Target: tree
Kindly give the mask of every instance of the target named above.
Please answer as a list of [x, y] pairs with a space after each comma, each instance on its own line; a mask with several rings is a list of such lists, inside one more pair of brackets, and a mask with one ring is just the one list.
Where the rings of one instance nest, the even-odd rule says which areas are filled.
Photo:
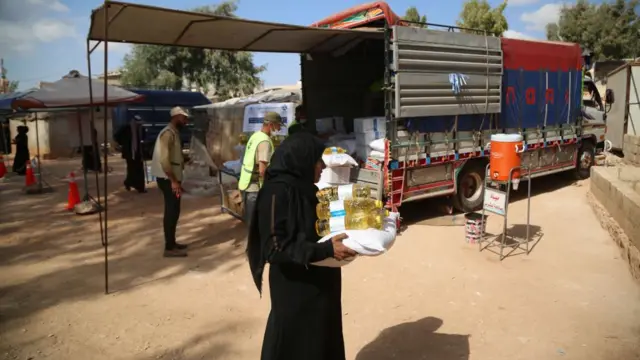
[[[222, 100], [232, 97], [250, 94], [262, 84], [259, 75], [267, 68], [263, 66], [254, 66], [252, 53], [150, 45], [135, 45], [130, 53], [125, 56], [121, 82], [124, 86], [137, 87], [151, 87], [165, 89], [179, 90], [185, 88], [185, 81], [207, 90], [212, 86], [216, 94]], [[224, 2], [216, 6], [197, 7], [193, 11], [217, 15], [233, 17], [237, 7], [235, 0]]]
[[[405, 16], [402, 18], [412, 23], [408, 24], [411, 26], [424, 27], [428, 27], [423, 23], [427, 23], [427, 19], [426, 15], [421, 15], [415, 6], [410, 6], [406, 11]], [[422, 24], [417, 24], [417, 23], [421, 23]]]
[[16, 92], [18, 89], [19, 85], [19, 81], [9, 81], [8, 87], [8, 91], [9, 93]]
[[505, 1], [500, 5], [492, 9], [487, 0], [467, 0], [464, 4], [458, 20], [457, 25], [462, 28], [482, 30], [500, 37], [508, 28], [508, 23], [504, 14], [507, 5], [507, 1]]
[[595, 60], [622, 59], [640, 56], [640, 19], [635, 9], [640, 5], [640, 0], [615, 0], [598, 4], [594, 4], [584, 0], [578, 0], [574, 6], [565, 6], [561, 9], [558, 23], [551, 23], [546, 26], [547, 39], [577, 43], [593, 51]]

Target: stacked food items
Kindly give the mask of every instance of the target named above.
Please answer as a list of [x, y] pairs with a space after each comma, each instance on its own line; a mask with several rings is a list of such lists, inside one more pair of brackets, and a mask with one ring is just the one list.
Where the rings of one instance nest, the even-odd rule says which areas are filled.
[[320, 202], [317, 206], [316, 212], [318, 217], [316, 224], [316, 230], [321, 237], [331, 233], [346, 230], [362, 230], [370, 228], [381, 230], [383, 225], [383, 220], [388, 214], [383, 208], [382, 201], [370, 199], [370, 187], [362, 186], [355, 184], [346, 185], [326, 188], [319, 190], [317, 195]]
[[[356, 156], [362, 160], [366, 160], [369, 158], [373, 158], [379, 160], [384, 160], [384, 140], [386, 133], [386, 119], [382, 117], [370, 117], [366, 118], [358, 118], [354, 119], [354, 130], [356, 142]], [[382, 149], [378, 144], [382, 144]]]
[[[383, 206], [382, 201], [371, 199], [371, 187], [356, 184], [333, 186], [324, 188], [318, 191], [317, 195], [319, 202], [316, 209], [318, 219], [316, 223], [316, 230], [319, 235], [324, 237], [319, 242], [327, 241], [338, 233], [346, 233], [349, 237], [343, 241], [344, 245], [352, 249], [361, 255], [374, 256], [381, 254], [390, 248], [396, 236], [396, 225], [399, 214], [395, 213], [389, 213]], [[341, 266], [349, 262], [341, 262], [331, 259], [315, 265], [336, 267]]]
[[350, 180], [351, 168], [358, 165], [356, 161], [350, 156], [344, 148], [338, 147], [327, 147], [324, 151], [322, 158], [326, 166], [321, 175], [319, 184], [322, 184], [322, 187], [328, 186], [348, 184]]

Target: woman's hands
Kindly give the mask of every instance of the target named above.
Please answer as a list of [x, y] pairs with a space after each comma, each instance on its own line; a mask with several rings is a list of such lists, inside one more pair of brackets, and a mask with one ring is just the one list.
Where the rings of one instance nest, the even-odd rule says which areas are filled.
[[333, 250], [334, 254], [333, 257], [338, 260], [343, 260], [347, 258], [355, 256], [357, 253], [351, 249], [343, 245], [342, 241], [347, 238], [349, 238], [347, 234], [342, 233], [336, 235], [331, 238], [331, 242], [333, 246]]

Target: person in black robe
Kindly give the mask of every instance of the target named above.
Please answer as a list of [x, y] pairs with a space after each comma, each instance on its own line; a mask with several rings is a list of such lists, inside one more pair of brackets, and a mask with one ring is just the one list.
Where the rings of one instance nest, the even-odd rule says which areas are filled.
[[143, 135], [142, 119], [136, 115], [129, 124], [122, 126], [115, 134], [114, 139], [120, 146], [122, 150], [122, 158], [126, 160], [126, 177], [124, 181], [124, 185], [128, 192], [132, 188], [136, 189], [139, 193], [145, 193], [145, 172], [143, 158], [143, 151], [141, 142]]
[[264, 184], [260, 191], [250, 226], [247, 253], [254, 281], [260, 293], [262, 289], [262, 275], [266, 263], [270, 262], [269, 279], [271, 306], [262, 347], [261, 360], [345, 360], [345, 352], [342, 325], [341, 294], [341, 269], [315, 266], [310, 264], [331, 257], [341, 260], [355, 255], [354, 251], [342, 245], [345, 234], [336, 235], [329, 241], [318, 244], [319, 237], [315, 231], [317, 196], [318, 189], [315, 185], [325, 165], [321, 159], [324, 146], [320, 140], [308, 132], [298, 132], [284, 140], [274, 153], [266, 172]]
[[16, 148], [16, 154], [14, 158], [12, 170], [15, 173], [22, 176], [26, 174], [26, 165], [29, 160], [30, 162], [30, 154], [28, 144], [28, 138], [27, 134], [30, 129], [26, 126], [18, 126], [17, 129], [18, 134], [15, 136], [14, 141]]

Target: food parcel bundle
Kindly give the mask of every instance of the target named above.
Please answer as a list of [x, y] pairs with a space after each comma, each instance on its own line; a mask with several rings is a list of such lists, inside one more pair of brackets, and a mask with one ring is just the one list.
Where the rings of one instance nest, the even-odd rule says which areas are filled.
[[348, 154], [346, 150], [340, 147], [327, 147], [323, 154], [323, 160], [326, 166], [321, 175], [320, 182], [336, 185], [341, 185], [348, 184], [350, 180], [351, 169], [353, 166], [357, 166], [357, 162]]
[[[361, 255], [368, 256], [377, 256], [389, 249], [395, 240], [398, 214], [389, 212], [383, 208], [383, 202], [369, 198], [372, 190], [368, 187], [354, 184], [326, 187], [318, 191], [317, 196], [320, 202], [316, 208], [318, 219], [316, 223], [316, 230], [322, 238], [319, 242], [327, 241], [339, 233], [345, 233], [350, 237], [343, 241], [343, 244]], [[326, 259], [313, 264], [320, 266], [339, 267], [347, 264], [354, 259], [340, 261], [333, 259]]]

